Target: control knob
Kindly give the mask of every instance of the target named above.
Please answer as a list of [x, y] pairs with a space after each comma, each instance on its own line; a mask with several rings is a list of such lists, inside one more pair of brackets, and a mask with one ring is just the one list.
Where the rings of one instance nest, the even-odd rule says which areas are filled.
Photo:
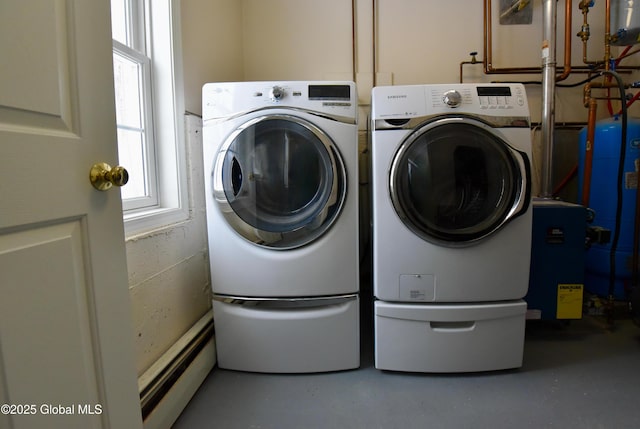
[[446, 92], [445, 92], [443, 96], [443, 102], [448, 106], [454, 108], [460, 106], [462, 102], [462, 97], [461, 95], [458, 91], [454, 90], [450, 90]]
[[284, 97], [285, 93], [284, 89], [278, 86], [274, 86], [270, 91], [269, 96], [271, 100], [275, 102], [279, 101]]

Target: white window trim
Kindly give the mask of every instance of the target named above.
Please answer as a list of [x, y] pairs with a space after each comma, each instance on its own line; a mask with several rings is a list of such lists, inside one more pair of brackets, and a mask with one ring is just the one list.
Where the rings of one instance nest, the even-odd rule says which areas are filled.
[[129, 237], [188, 219], [189, 215], [184, 120], [184, 99], [180, 21], [180, 0], [155, 0], [147, 2], [152, 24], [148, 32], [149, 42], [148, 47], [151, 51], [154, 64], [152, 83], [152, 100], [154, 107], [154, 135], [156, 139], [157, 171], [158, 186], [160, 190], [158, 207], [133, 211], [124, 213], [125, 236]]

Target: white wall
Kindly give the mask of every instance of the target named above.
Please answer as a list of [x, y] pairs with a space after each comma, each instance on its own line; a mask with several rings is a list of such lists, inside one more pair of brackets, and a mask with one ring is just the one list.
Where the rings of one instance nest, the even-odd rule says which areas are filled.
[[268, 0], [243, 0], [243, 54], [244, 80], [320, 80], [324, 79], [343, 80], [353, 80], [351, 15], [351, 2], [343, 0]]
[[186, 119], [186, 150], [188, 170], [189, 218], [185, 221], [143, 234], [127, 238], [126, 245], [130, 291], [133, 313], [137, 372], [139, 376], [158, 359], [211, 308], [211, 302], [203, 187], [204, 176], [202, 162], [201, 119], [187, 114]]
[[183, 56], [184, 69], [185, 107], [187, 111], [200, 115], [202, 111], [201, 100], [202, 85], [208, 82], [223, 81], [239, 81], [244, 79], [243, 62], [243, 44], [242, 1], [234, 0], [181, 0]]

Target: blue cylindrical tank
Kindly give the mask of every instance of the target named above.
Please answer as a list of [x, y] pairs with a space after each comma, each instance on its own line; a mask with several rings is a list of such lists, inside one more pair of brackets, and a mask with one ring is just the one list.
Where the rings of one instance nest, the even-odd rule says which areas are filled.
[[[595, 211], [594, 225], [610, 229], [612, 240], [616, 221], [617, 191], [617, 182], [621, 143], [622, 123], [620, 117], [597, 121], [594, 138], [592, 175], [589, 207]], [[626, 299], [626, 290], [630, 287], [633, 245], [635, 205], [637, 181], [636, 177], [640, 154], [640, 119], [628, 118], [626, 149], [623, 178], [622, 214], [620, 221], [620, 232], [615, 261], [616, 278], [613, 296], [617, 299]], [[601, 296], [608, 296], [609, 288], [611, 242], [604, 244], [594, 244], [586, 253], [585, 290]], [[585, 126], [580, 132], [579, 136], [578, 195], [582, 194], [586, 139], [587, 130]]]

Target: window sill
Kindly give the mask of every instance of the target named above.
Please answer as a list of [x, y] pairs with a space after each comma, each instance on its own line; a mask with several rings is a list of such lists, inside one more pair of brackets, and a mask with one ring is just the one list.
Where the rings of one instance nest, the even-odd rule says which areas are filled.
[[175, 223], [181, 222], [189, 218], [189, 214], [188, 210], [181, 208], [152, 208], [154, 209], [142, 210], [129, 213], [125, 213], [123, 217], [124, 223], [125, 239], [130, 239], [135, 236], [148, 233]]

